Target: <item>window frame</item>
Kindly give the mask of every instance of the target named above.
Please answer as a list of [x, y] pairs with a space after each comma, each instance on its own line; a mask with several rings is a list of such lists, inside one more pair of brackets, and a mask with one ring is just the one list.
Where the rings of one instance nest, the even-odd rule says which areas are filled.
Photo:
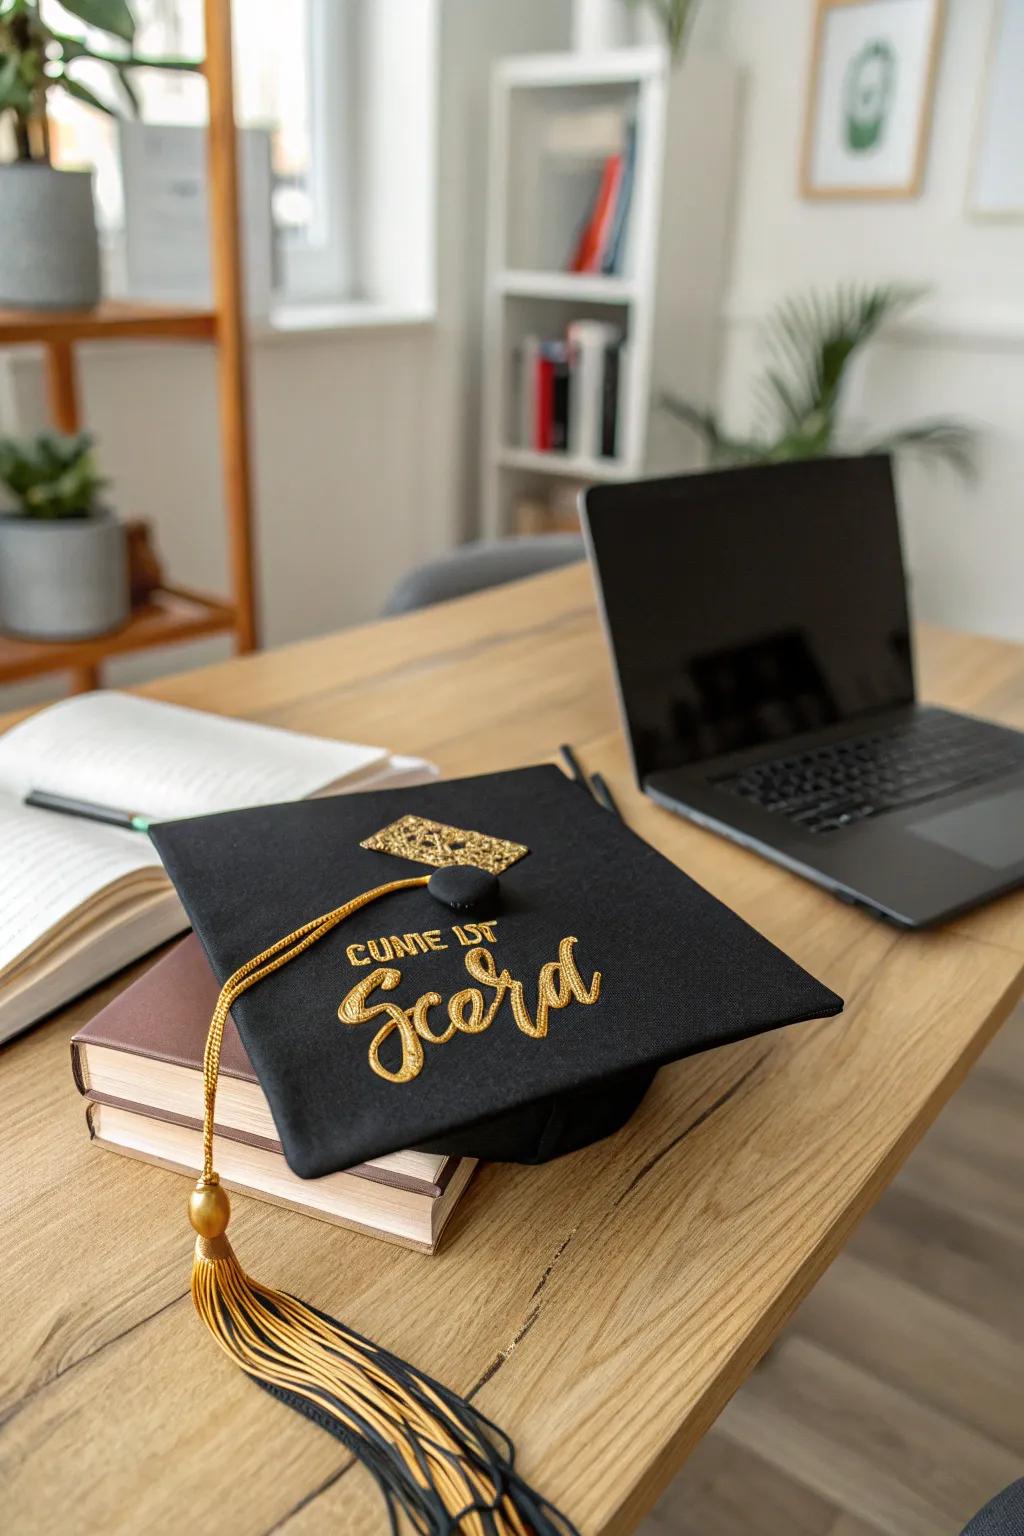
[[353, 32], [357, 23], [356, 8], [347, 0], [307, 0], [309, 19], [307, 36], [313, 221], [311, 232], [301, 239], [280, 239], [281, 299], [290, 306], [325, 300], [337, 302], [350, 297], [355, 277], [351, 234], [343, 213], [352, 207], [355, 188], [352, 166], [354, 119], [350, 83], [357, 50]]

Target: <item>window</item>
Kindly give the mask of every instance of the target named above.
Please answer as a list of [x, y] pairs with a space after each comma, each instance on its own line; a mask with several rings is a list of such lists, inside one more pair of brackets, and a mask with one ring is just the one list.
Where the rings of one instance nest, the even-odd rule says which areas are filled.
[[[240, 125], [272, 128], [273, 216], [279, 247], [282, 298], [289, 303], [368, 299], [429, 310], [433, 304], [434, 137], [437, 0], [279, 0], [233, 0], [236, 112]], [[94, 166], [100, 227], [113, 247], [124, 222], [116, 122], [56, 91], [52, 99], [54, 160], [62, 166]], [[203, 56], [203, 0], [133, 0], [138, 27], [136, 52], [156, 56]], [[132, 76], [146, 121], [196, 125], [206, 122], [206, 85], [197, 77], [145, 69]], [[119, 89], [105, 67], [85, 62], [76, 67], [81, 79], [106, 101]], [[50, 0], [43, 15], [69, 32], [83, 29]]]

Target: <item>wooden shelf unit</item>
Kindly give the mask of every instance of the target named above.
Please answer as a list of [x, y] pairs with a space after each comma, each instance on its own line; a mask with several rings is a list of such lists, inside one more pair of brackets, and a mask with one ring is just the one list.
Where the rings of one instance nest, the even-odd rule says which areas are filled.
[[112, 634], [80, 642], [32, 641], [0, 636], [0, 685], [51, 671], [70, 671], [74, 692], [99, 686], [102, 662], [112, 656], [221, 633], [232, 633], [239, 654], [256, 647], [247, 359], [238, 214], [239, 199], [232, 66], [230, 0], [205, 0], [206, 75], [209, 111], [208, 152], [214, 305], [212, 310], [109, 300], [88, 311], [0, 310], [0, 346], [37, 345], [44, 347], [49, 410], [54, 426], [65, 432], [79, 431], [83, 422], [75, 347], [82, 342], [115, 342], [127, 339], [206, 341], [215, 345], [231, 594], [221, 600], [174, 587], [160, 591], [134, 610], [126, 625]]
[[89, 340], [109, 340], [117, 338], [194, 340], [216, 338], [217, 315], [211, 311], [108, 300], [91, 310], [60, 311], [0, 309], [0, 345], [72, 343]]
[[169, 644], [193, 640], [234, 630], [237, 618], [235, 610], [228, 602], [184, 589], [166, 588], [153, 593], [144, 603], [136, 605], [127, 624], [112, 634], [76, 641], [41, 641], [0, 634], [0, 678], [7, 682], [19, 681], [55, 670], [67, 670], [77, 677], [94, 670], [109, 657]]

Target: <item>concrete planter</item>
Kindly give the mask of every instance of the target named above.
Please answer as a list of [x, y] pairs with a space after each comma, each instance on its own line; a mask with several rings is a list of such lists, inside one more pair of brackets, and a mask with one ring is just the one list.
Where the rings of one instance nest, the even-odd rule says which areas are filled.
[[572, 18], [572, 39], [575, 50], [586, 54], [602, 52], [630, 46], [634, 41], [633, 17], [623, 0], [574, 0]]
[[62, 171], [45, 164], [17, 163], [0, 166], [0, 306], [23, 308], [92, 308], [100, 299], [100, 263], [91, 174], [87, 171]]
[[0, 629], [25, 638], [61, 640], [81, 639], [107, 633], [121, 626], [129, 617], [129, 587], [124, 528], [108, 510], [81, 518], [37, 519], [10, 514], [0, 515]]

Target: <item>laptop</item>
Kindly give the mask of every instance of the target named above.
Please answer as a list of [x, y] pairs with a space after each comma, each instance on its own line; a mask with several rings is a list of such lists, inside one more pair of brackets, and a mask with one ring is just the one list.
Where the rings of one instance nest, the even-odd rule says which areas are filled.
[[815, 881], [844, 899], [905, 927], [930, 926], [1024, 882], [1024, 733], [918, 702], [896, 501], [889, 458], [873, 456], [750, 467], [588, 489], [581, 497], [582, 518], [638, 784], [658, 803]]

